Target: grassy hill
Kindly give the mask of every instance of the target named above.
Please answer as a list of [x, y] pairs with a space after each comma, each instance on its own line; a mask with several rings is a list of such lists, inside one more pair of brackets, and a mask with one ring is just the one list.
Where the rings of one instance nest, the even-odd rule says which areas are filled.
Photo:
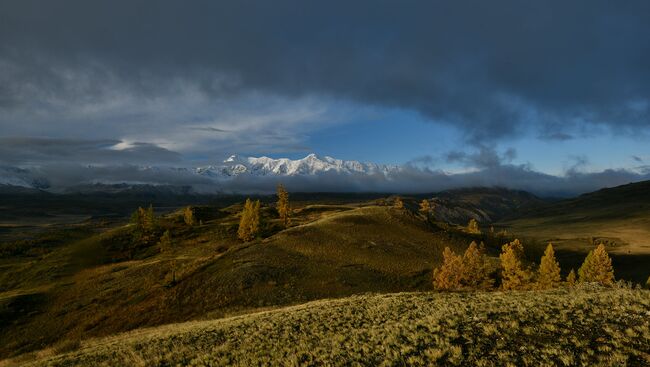
[[59, 355], [54, 349], [30, 357], [40, 358], [32, 366], [147, 365], [410, 365], [432, 366], [466, 365], [479, 366], [505, 365], [650, 366], [650, 291], [584, 287], [543, 292], [479, 293], [409, 293], [360, 295], [342, 299], [317, 301], [298, 306], [217, 320], [169, 325], [157, 328], [140, 330], [103, 339], [88, 340], [67, 349], [77, 349]]
[[[550, 211], [553, 206], [531, 210], [544, 203], [530, 194], [484, 189], [442, 193], [438, 196], [404, 197], [405, 209], [391, 208], [392, 199], [371, 196], [321, 195], [311, 199], [304, 195], [292, 196], [295, 211], [291, 228], [283, 229], [272, 206], [263, 207], [263, 232], [257, 240], [244, 244], [236, 238], [241, 202], [231, 205], [232, 197], [220, 205], [194, 206], [199, 223], [191, 227], [183, 223], [182, 212], [164, 208], [157, 236], [169, 229], [175, 250], [161, 253], [155, 241], [143, 244], [133, 240], [133, 227], [122, 217], [89, 219], [66, 224], [55, 221], [27, 231], [14, 228], [3, 233], [0, 248], [0, 359], [66, 342], [105, 336], [135, 329], [185, 321], [215, 319], [293, 305], [326, 298], [346, 297], [367, 292], [381, 293], [431, 290], [431, 270], [440, 263], [443, 247], [448, 246], [461, 253], [472, 240], [485, 240], [495, 269], [500, 246], [510, 238], [488, 234], [470, 235], [454, 224], [428, 221], [417, 212], [419, 200], [425, 197], [450, 210], [463, 224], [468, 217], [495, 219], [523, 210], [528, 210], [527, 218], [505, 223], [515, 235], [524, 234], [530, 260], [538, 261], [548, 224], [564, 225], [552, 219], [567, 210]], [[615, 254], [614, 263], [618, 276], [646, 283], [648, 259], [642, 254]], [[574, 247], [583, 240], [568, 237], [557, 252], [565, 272], [582, 261], [588, 246]], [[541, 223], [526, 230], [525, 223]], [[548, 217], [533, 216], [548, 210]], [[633, 216], [643, 221], [643, 211]]]
[[[179, 213], [172, 213], [161, 221], [161, 226], [171, 231], [177, 249], [171, 253], [160, 253], [156, 246], [142, 247], [130, 252], [123, 250], [131, 244], [132, 227], [122, 226], [93, 230], [87, 227], [72, 229], [78, 236], [67, 243], [35, 241], [31, 245], [47, 247], [39, 256], [16, 256], [2, 259], [0, 299], [0, 320], [6, 321], [0, 327], [0, 356], [14, 355], [45, 347], [63, 339], [85, 339], [143, 327], [203, 318], [214, 318], [330, 297], [341, 297], [364, 292], [389, 292], [431, 289], [431, 271], [439, 262], [444, 245], [462, 252], [472, 239], [461, 232], [442, 229], [407, 210], [400, 210], [365, 203], [343, 205], [307, 204], [296, 208], [293, 227], [283, 230], [279, 227], [273, 209], [264, 209], [265, 226], [262, 239], [242, 244], [235, 236], [241, 204], [221, 209], [204, 207], [211, 215], [204, 217], [200, 225], [189, 227], [182, 223]], [[178, 281], [172, 284], [169, 278], [174, 268]]]
[[564, 268], [578, 267], [586, 254], [596, 244], [603, 242], [607, 245], [607, 250], [612, 256], [618, 276], [641, 282], [646, 279], [650, 260], [650, 180], [601, 190], [572, 199], [559, 201], [551, 204], [540, 206], [525, 212], [519, 218], [499, 224], [514, 234], [529, 239], [528, 243], [538, 246], [536, 256], [548, 242], [554, 242], [560, 261]]

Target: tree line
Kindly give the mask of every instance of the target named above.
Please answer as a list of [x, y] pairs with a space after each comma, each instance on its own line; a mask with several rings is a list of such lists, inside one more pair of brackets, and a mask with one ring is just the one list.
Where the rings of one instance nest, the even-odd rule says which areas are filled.
[[[564, 285], [572, 286], [579, 282], [593, 282], [608, 286], [613, 285], [615, 280], [611, 259], [602, 243], [593, 250], [589, 252], [577, 274], [572, 269], [563, 281], [561, 277], [561, 268], [556, 259], [553, 246], [550, 242], [540, 260], [539, 266], [535, 269], [525, 264], [523, 243], [516, 239], [511, 242], [503, 245], [499, 257], [500, 290], [553, 289]], [[494, 288], [495, 280], [492, 275], [483, 243], [479, 246], [473, 241], [463, 255], [458, 255], [448, 247], [443, 250], [443, 263], [433, 271], [433, 287], [438, 290], [459, 290], [470, 289], [485, 290]]]

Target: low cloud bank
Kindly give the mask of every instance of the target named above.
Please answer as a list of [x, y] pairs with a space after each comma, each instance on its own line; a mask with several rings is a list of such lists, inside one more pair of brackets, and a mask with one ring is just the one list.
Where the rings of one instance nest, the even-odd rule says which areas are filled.
[[214, 179], [199, 175], [191, 169], [164, 167], [144, 167], [132, 165], [103, 166], [56, 165], [23, 169], [8, 167], [0, 168], [0, 176], [4, 183], [29, 185], [57, 192], [83, 185], [98, 183], [113, 184], [121, 183], [184, 186], [190, 186], [199, 193], [272, 193], [278, 183], [284, 184], [292, 192], [373, 192], [424, 193], [464, 187], [502, 187], [528, 191], [540, 196], [567, 197], [604, 188], [650, 179], [650, 169], [643, 169], [638, 172], [622, 169], [597, 172], [586, 172], [568, 171], [564, 176], [555, 176], [535, 171], [524, 165], [496, 165], [470, 172], [452, 174], [439, 170], [434, 170], [406, 165], [395, 171], [387, 174], [343, 174], [331, 171], [312, 175], [278, 176], [274, 175], [256, 176], [244, 173], [229, 179]]

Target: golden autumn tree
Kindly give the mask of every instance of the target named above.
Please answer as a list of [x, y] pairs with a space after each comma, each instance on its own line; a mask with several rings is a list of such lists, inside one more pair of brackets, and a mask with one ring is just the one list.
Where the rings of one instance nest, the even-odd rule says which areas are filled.
[[571, 270], [567, 276], [566, 278], [566, 282], [567, 286], [571, 287], [575, 286], [576, 280], [576, 274], [573, 268]]
[[452, 290], [459, 289], [461, 285], [462, 273], [462, 258], [454, 253], [449, 247], [445, 247], [443, 254], [443, 262], [440, 267], [434, 269], [433, 276], [433, 285], [435, 290]]
[[251, 241], [258, 235], [260, 227], [260, 201], [258, 200], [254, 202], [249, 199], [247, 199], [245, 203], [243, 211], [242, 210], [238, 231], [238, 236], [240, 240], [247, 241]]
[[419, 211], [424, 214], [427, 215], [431, 209], [431, 206], [428, 200], [424, 199], [420, 202], [420, 204]]
[[[160, 238], [158, 244], [160, 251], [165, 254], [169, 255], [173, 255], [176, 249], [176, 245], [173, 239], [169, 230], [166, 230]], [[170, 285], [175, 284], [176, 282], [176, 274], [177, 266], [176, 259], [174, 256], [169, 263], [170, 271], [166, 277]]]
[[554, 250], [552, 244], [549, 243], [541, 259], [538, 271], [537, 286], [538, 289], [549, 289], [558, 287], [561, 282], [560, 268], [559, 264], [556, 260]]
[[196, 219], [194, 214], [194, 210], [189, 206], [188, 206], [184, 208], [183, 213], [183, 219], [185, 223], [189, 226], [194, 226], [196, 223]]
[[[523, 247], [519, 241], [516, 242], [512, 242], [502, 246], [502, 252], [500, 255], [502, 284], [501, 287], [504, 290], [518, 290], [528, 288], [531, 278], [531, 273], [523, 266], [522, 259]], [[519, 248], [521, 245], [521, 251]]]
[[611, 259], [606, 251], [604, 244], [602, 243], [593, 250], [589, 252], [584, 262], [578, 271], [579, 281], [582, 282], [596, 282], [605, 285], [612, 285], [614, 282], [614, 274]]
[[140, 207], [136, 210], [134, 212], [131, 217], [131, 222], [134, 226], [133, 237], [136, 242], [141, 242], [148, 243], [155, 240], [155, 233], [158, 228], [157, 218], [156, 217], [152, 205], [151, 205], [146, 209]]
[[400, 209], [404, 208], [404, 204], [401, 198], [399, 196], [394, 199], [394, 205], [393, 203], [394, 208], [399, 209]]
[[468, 223], [467, 230], [470, 233], [477, 234], [481, 233], [477, 220], [473, 218], [471, 218]]
[[290, 223], [291, 210], [289, 200], [289, 195], [282, 184], [277, 185], [277, 198], [278, 198], [276, 206], [277, 211], [281, 221], [286, 229]]
[[473, 289], [487, 289], [492, 287], [493, 282], [489, 275], [489, 269], [483, 243], [479, 247], [474, 240], [466, 250], [462, 258], [461, 286]]
[[166, 230], [160, 238], [158, 244], [160, 251], [164, 253], [168, 253], [173, 252], [174, 248], [174, 243], [172, 239], [171, 234], [169, 230]]

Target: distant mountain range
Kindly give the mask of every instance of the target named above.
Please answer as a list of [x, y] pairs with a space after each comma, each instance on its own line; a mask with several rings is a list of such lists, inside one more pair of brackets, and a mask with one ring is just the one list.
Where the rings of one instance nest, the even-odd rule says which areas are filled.
[[372, 163], [364, 163], [357, 161], [346, 161], [333, 158], [328, 156], [320, 157], [315, 154], [309, 154], [305, 158], [294, 160], [285, 158], [275, 159], [267, 157], [244, 157], [233, 155], [224, 160], [222, 164], [214, 166], [210, 165], [196, 168], [195, 172], [200, 175], [221, 179], [235, 176], [243, 174], [248, 174], [258, 176], [266, 176], [270, 175], [281, 176], [314, 175], [325, 172], [332, 172], [348, 174], [385, 174], [399, 170], [399, 166], [380, 165]]
[[[134, 167], [129, 165], [129, 176], [122, 179], [115, 175], [104, 178], [100, 175], [94, 175], [93, 172], [104, 170], [117, 170], [117, 168], [90, 165], [83, 168], [88, 174], [81, 174], [79, 179], [73, 183], [69, 183], [64, 189], [86, 191], [98, 188], [106, 189], [105, 185], [112, 185], [121, 188], [125, 185], [174, 184], [165, 180], [165, 177], [183, 177], [185, 181], [199, 180], [203, 184], [213, 183], [217, 185], [239, 176], [262, 177], [281, 177], [314, 176], [325, 173], [344, 175], [377, 175], [386, 176], [400, 171], [402, 167], [395, 165], [384, 165], [336, 159], [328, 156], [320, 157], [315, 154], [309, 154], [305, 158], [294, 160], [286, 158], [275, 159], [267, 157], [244, 157], [236, 155], [231, 156], [219, 164], [194, 167], [143, 166]], [[5, 192], [9, 186], [33, 189], [50, 189], [54, 187], [62, 190], [61, 184], [53, 183], [45, 171], [38, 167], [24, 168], [5, 166], [0, 168], [0, 186], [4, 186]]]

